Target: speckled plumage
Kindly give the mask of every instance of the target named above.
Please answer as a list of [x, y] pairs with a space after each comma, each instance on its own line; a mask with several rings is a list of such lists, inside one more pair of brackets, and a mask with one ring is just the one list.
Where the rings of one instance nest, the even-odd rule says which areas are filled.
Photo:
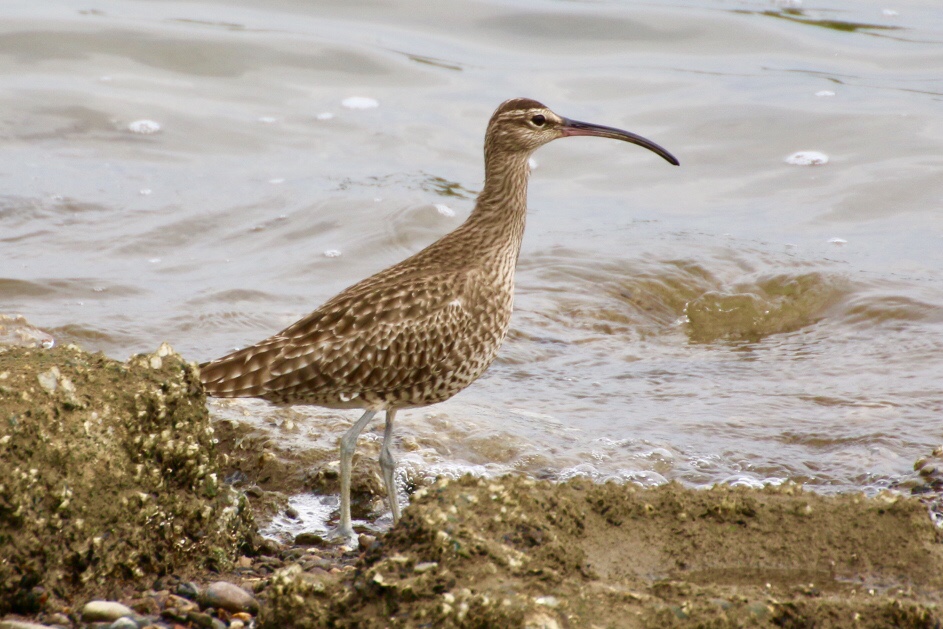
[[524, 231], [529, 156], [539, 146], [566, 135], [599, 135], [638, 143], [677, 163], [664, 149], [628, 132], [566, 120], [531, 99], [513, 99], [501, 104], [490, 119], [485, 140], [485, 185], [469, 218], [458, 228], [411, 257], [344, 290], [308, 316], [262, 342], [202, 365], [202, 379], [209, 394], [218, 397], [258, 397], [280, 404], [310, 404], [333, 408], [361, 408], [367, 411], [342, 441], [342, 485], [341, 534], [351, 535], [349, 508], [349, 460], [358, 434], [377, 410], [387, 411], [387, 427], [381, 459], [394, 517], [398, 517], [389, 446], [393, 415], [397, 409], [429, 405], [450, 398], [476, 380], [493, 361], [507, 333], [512, 311], [514, 272]]

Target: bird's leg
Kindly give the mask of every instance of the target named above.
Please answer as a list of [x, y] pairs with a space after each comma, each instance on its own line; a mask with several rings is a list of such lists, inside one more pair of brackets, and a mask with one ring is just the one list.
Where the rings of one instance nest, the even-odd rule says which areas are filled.
[[352, 458], [356, 447], [356, 443], [359, 435], [376, 414], [376, 411], [367, 410], [345, 434], [340, 441], [341, 496], [340, 515], [340, 523], [338, 529], [338, 535], [348, 538], [353, 537], [350, 508], [350, 490]]
[[379, 461], [383, 478], [387, 493], [393, 519], [394, 526], [400, 517], [396, 486], [394, 480], [395, 460], [390, 449], [390, 445], [393, 429], [393, 423], [395, 415], [395, 409], [386, 409], [386, 421], [383, 441]]

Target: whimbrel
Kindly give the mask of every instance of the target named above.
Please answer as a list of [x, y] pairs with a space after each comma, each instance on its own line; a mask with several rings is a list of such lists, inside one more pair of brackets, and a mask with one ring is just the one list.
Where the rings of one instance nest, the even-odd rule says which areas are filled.
[[386, 423], [379, 461], [394, 523], [400, 518], [394, 475], [395, 461], [390, 449], [394, 418], [399, 409], [424, 406], [447, 400], [477, 379], [493, 361], [508, 331], [512, 308], [514, 274], [524, 232], [530, 155], [539, 147], [560, 137], [595, 136], [631, 142], [654, 152], [675, 166], [680, 162], [656, 143], [627, 131], [563, 118], [535, 100], [517, 98], [502, 103], [490, 118], [485, 137], [485, 181], [473, 211], [462, 225], [411, 257], [344, 290], [309, 315], [267, 339], [203, 365], [201, 377], [208, 393], [216, 397], [257, 397], [279, 404], [308, 404], [337, 409], [364, 409], [364, 413], [340, 440], [341, 497], [339, 535], [352, 537], [349, 493], [352, 458], [358, 436], [378, 412], [385, 411]]

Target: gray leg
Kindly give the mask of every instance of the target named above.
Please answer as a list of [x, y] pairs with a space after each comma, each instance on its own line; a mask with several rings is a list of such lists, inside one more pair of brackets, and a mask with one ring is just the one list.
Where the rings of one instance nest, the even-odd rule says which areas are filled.
[[390, 449], [390, 445], [393, 429], [393, 421], [396, 413], [395, 409], [386, 409], [386, 422], [382, 446], [379, 461], [384, 481], [393, 518], [393, 524], [395, 525], [400, 516], [396, 487], [393, 476], [395, 469], [395, 460]]
[[356, 447], [356, 443], [359, 435], [377, 413], [369, 409], [345, 434], [340, 441], [341, 494], [340, 519], [338, 530], [338, 535], [348, 538], [353, 537], [350, 509], [350, 487], [352, 458]]

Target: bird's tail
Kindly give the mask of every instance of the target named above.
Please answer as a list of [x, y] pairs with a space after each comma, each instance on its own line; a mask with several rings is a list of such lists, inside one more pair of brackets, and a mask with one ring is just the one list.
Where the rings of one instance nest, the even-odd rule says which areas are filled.
[[200, 365], [201, 379], [208, 394], [215, 397], [262, 397], [269, 392], [268, 384], [271, 378], [271, 369], [281, 351], [281, 344], [273, 340], [238, 350], [223, 357]]

